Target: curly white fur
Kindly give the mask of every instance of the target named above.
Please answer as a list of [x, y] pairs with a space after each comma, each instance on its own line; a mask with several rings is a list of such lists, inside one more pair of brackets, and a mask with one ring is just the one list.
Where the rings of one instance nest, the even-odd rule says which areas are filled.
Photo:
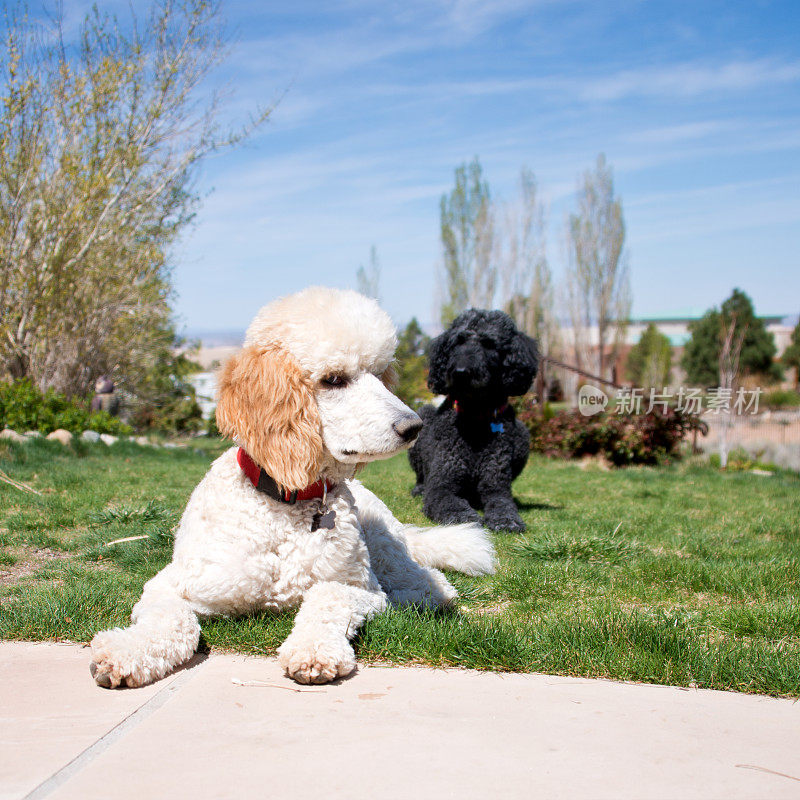
[[[292, 632], [278, 650], [280, 662], [290, 676], [301, 683], [329, 681], [352, 672], [356, 663], [350, 640], [364, 620], [385, 609], [387, 602], [436, 606], [451, 603], [458, 594], [439, 569], [455, 569], [474, 576], [494, 571], [494, 550], [484, 531], [477, 525], [459, 525], [423, 530], [399, 523], [384, 504], [353, 477], [357, 463], [393, 455], [408, 444], [397, 431], [415, 423], [415, 415], [385, 388], [379, 378], [390, 364], [396, 341], [391, 321], [374, 302], [353, 292], [313, 288], [264, 307], [248, 330], [246, 347], [282, 347], [314, 385], [313, 403], [323, 443], [318, 474], [336, 484], [327, 497], [327, 507], [336, 512], [334, 529], [311, 530], [313, 517], [323, 509], [320, 498], [285, 505], [256, 490], [237, 464], [235, 447], [218, 458], [191, 495], [177, 531], [172, 562], [145, 585], [142, 597], [133, 610], [131, 627], [100, 632], [92, 639], [92, 674], [102, 687], [139, 686], [160, 678], [193, 656], [200, 634], [198, 617], [218, 615], [234, 616], [267, 609], [276, 611], [299, 607]], [[333, 388], [324, 381], [334, 374], [343, 382]], [[273, 403], [284, 404], [288, 398], [275, 396]]]

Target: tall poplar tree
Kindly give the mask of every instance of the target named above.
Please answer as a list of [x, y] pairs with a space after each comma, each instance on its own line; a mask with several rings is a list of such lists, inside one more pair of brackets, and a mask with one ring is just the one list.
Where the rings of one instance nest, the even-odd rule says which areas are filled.
[[[625, 228], [621, 199], [615, 194], [612, 170], [601, 153], [594, 169], [585, 173], [578, 190], [578, 212], [569, 216], [567, 231], [569, 262], [567, 273], [567, 295], [574, 336], [574, 346], [579, 364], [590, 359], [595, 363], [588, 364], [604, 376], [608, 371], [606, 350], [611, 344], [613, 361], [622, 342], [630, 313], [631, 301], [629, 274], [624, 254]], [[592, 360], [591, 355], [594, 348], [587, 340], [589, 329], [597, 329], [597, 343], [596, 355]]]
[[493, 260], [494, 240], [494, 216], [488, 183], [484, 178], [479, 160], [477, 156], [468, 164], [463, 164], [455, 170], [455, 185], [451, 192], [442, 196], [440, 203], [441, 238], [443, 250], [443, 263], [439, 287], [442, 297], [440, 316], [442, 324], [446, 326], [460, 313], [470, 307], [491, 308], [494, 301], [497, 273]]

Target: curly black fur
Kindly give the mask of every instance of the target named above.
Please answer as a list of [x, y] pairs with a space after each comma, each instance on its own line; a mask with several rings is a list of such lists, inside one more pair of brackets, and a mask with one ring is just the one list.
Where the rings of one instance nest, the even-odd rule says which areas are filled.
[[432, 392], [448, 396], [439, 407], [425, 406], [419, 411], [425, 425], [408, 456], [418, 479], [412, 494], [424, 494], [424, 514], [441, 524], [480, 521], [476, 508], [485, 510], [484, 523], [489, 529], [520, 531], [525, 529], [511, 494], [511, 482], [522, 470], [528, 458], [530, 435], [507, 402], [509, 396], [523, 394], [529, 389], [538, 369], [538, 350], [535, 340], [519, 332], [510, 317], [502, 312], [471, 309], [458, 316], [449, 329], [431, 342], [428, 384]]

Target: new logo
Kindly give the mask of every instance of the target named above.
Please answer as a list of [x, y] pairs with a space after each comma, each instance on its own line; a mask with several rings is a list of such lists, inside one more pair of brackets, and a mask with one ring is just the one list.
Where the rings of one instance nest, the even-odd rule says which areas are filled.
[[588, 417], [602, 412], [606, 407], [608, 403], [608, 397], [603, 391], [589, 384], [584, 384], [580, 389], [578, 395], [578, 408], [581, 414]]

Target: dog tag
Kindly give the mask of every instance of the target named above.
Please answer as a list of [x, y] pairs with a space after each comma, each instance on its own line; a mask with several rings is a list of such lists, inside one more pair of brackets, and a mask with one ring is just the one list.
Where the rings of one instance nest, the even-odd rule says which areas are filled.
[[493, 433], [500, 433], [504, 432], [504, 426], [502, 422], [490, 422], [490, 428]]
[[315, 514], [312, 519], [311, 532], [321, 529], [333, 529], [335, 526], [335, 521], [336, 514], [335, 510], [332, 509], [327, 511], [324, 514], [319, 512]]

